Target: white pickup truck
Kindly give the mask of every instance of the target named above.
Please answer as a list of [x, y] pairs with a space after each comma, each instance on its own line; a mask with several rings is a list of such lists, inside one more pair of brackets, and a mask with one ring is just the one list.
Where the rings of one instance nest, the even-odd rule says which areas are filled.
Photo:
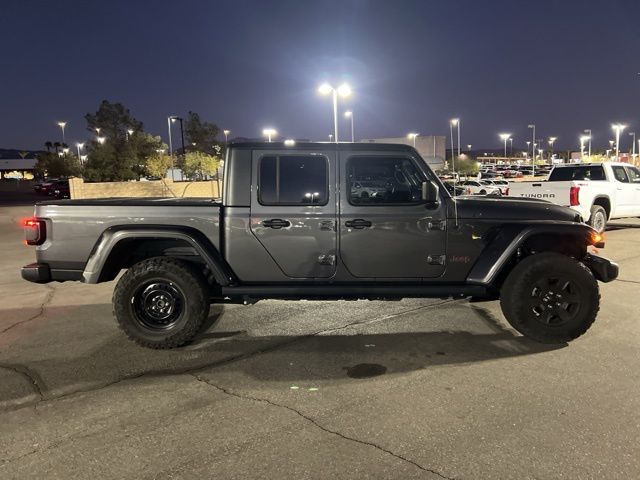
[[546, 200], [559, 205], [568, 206], [580, 213], [583, 219], [599, 232], [604, 230], [608, 220], [629, 217], [640, 217], [640, 169], [625, 163], [608, 162], [604, 163], [572, 164], [556, 166], [550, 173], [547, 181], [529, 182], [511, 182], [509, 192], [510, 196], [526, 197]]

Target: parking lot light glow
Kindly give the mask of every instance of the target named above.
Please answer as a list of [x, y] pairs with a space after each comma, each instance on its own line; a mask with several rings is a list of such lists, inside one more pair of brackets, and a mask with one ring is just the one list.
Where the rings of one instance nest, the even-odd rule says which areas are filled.
[[263, 130], [263, 136], [266, 136], [268, 140], [268, 142], [272, 142], [272, 137], [276, 136], [277, 135], [277, 131], [275, 129], [271, 128], [266, 128], [264, 129]]
[[616, 160], [619, 160], [619, 148], [620, 134], [626, 127], [626, 125], [617, 123], [612, 125], [612, 129], [614, 130], [616, 135], [615, 146], [615, 152]]
[[284, 141], [284, 145], [287, 146], [294, 146], [295, 144], [295, 140], [291, 139], [287, 139]]
[[412, 139], [413, 143], [413, 147], [415, 148], [416, 144], [416, 137], [419, 136], [419, 133], [416, 133], [412, 132], [407, 135], [407, 138]]
[[351, 89], [349, 85], [345, 83], [343, 83], [338, 87], [337, 92], [341, 97], [347, 97], [351, 95]]
[[349, 85], [345, 83], [341, 84], [337, 89], [328, 83], [322, 83], [318, 89], [318, 92], [323, 95], [332, 94], [333, 111], [334, 127], [334, 136], [336, 144], [339, 140], [338, 135], [338, 96], [346, 97], [351, 95], [351, 89]]

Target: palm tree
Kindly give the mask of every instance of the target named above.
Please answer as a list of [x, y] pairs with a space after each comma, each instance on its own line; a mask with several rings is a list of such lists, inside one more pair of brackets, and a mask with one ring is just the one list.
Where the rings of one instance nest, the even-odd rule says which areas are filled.
[[47, 150], [48, 153], [50, 153], [50, 149], [54, 146], [53, 145], [51, 141], [47, 141], [46, 143], [45, 141], [45, 146]]
[[60, 153], [58, 151], [59, 147], [60, 149], [61, 143], [59, 142], [55, 142], [53, 145], [55, 149], [56, 154]]

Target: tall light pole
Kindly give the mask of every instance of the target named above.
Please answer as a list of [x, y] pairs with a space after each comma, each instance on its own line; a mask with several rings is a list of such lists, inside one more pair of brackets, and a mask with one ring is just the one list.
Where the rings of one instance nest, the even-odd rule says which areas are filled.
[[173, 151], [172, 146], [172, 136], [171, 127], [172, 119], [175, 117], [171, 116], [168, 116], [167, 119], [168, 132], [169, 150], [169, 154], [172, 158]]
[[535, 152], [535, 146], [536, 138], [535, 134], [536, 126], [535, 124], [530, 124], [529, 123], [528, 128], [532, 129], [532, 142], [533, 146], [532, 155], [532, 173], [534, 177], [535, 175], [535, 157], [536, 159]]
[[588, 156], [591, 157], [591, 152], [592, 138], [592, 130], [590, 129], [586, 129], [585, 128], [584, 133], [588, 135], [589, 138], [588, 143]]
[[65, 144], [65, 127], [67, 123], [68, 122], [61, 121], [56, 124], [61, 128], [62, 134], [62, 143]]
[[[461, 123], [459, 118], [454, 118], [450, 120], [451, 133], [452, 137], [452, 143], [453, 141], [453, 128], [456, 127], [457, 129], [457, 151], [458, 157], [459, 157], [461, 153], [460, 136], [460, 125]], [[453, 145], [452, 148], [453, 150]]]
[[612, 127], [616, 134], [615, 147], [615, 152], [616, 160], [619, 160], [619, 148], [620, 134], [626, 127], [626, 125], [620, 124], [613, 124]]
[[328, 134], [330, 144], [333, 140], [333, 134]]
[[419, 136], [419, 133], [412, 133], [414, 132], [407, 134], [407, 138], [412, 139], [413, 143], [413, 146], [415, 149], [416, 145], [416, 137]]
[[77, 142], [76, 144], [77, 148], [78, 159], [81, 161], [82, 160], [81, 155], [81, 150], [84, 146], [84, 143]]
[[554, 146], [554, 144], [557, 139], [557, 137], [550, 137], [548, 141], [548, 142], [550, 146], [550, 152], [551, 158], [553, 158]]
[[344, 97], [348, 97], [351, 93], [351, 89], [349, 85], [345, 83], [342, 84], [337, 88], [332, 87], [329, 83], [324, 83], [318, 88], [318, 92], [323, 95], [332, 94], [333, 102], [334, 131], [335, 142], [338, 143], [339, 142], [338, 131], [338, 96]]
[[585, 143], [589, 138], [588, 136], [584, 135], [580, 137], [580, 147], [581, 161], [584, 154], [584, 149]]
[[127, 129], [126, 134], [126, 140], [128, 141], [130, 136], [134, 133], [134, 130], [132, 129]]
[[225, 144], [229, 143], [228, 142], [228, 136], [230, 132], [231, 131], [226, 129], [222, 131], [224, 132], [223, 133], [225, 137]]
[[275, 129], [271, 128], [264, 128], [262, 134], [263, 132], [263, 136], [266, 136], [268, 140], [268, 142], [272, 142], [272, 137], [276, 135], [277, 135], [277, 131]]
[[346, 111], [344, 114], [346, 118], [350, 118], [351, 126], [351, 142], [354, 143], [354, 116], [353, 111]]
[[505, 133], [501, 133], [500, 135], [499, 133], [499, 137], [504, 143], [504, 154], [505, 160], [507, 157], [507, 142], [508, 140], [511, 136], [511, 134]]
[[510, 144], [510, 148], [509, 153], [510, 151], [510, 157], [513, 157], [513, 137], [510, 137], [509, 140]]
[[629, 135], [633, 137], [632, 150], [632, 159], [635, 159], [636, 151], [635, 145], [636, 143], [636, 136], [635, 132], [629, 132]]

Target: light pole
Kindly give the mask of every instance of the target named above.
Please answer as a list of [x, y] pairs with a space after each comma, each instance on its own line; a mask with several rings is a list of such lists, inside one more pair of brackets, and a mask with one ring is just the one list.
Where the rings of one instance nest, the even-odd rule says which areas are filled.
[[328, 134], [330, 144], [333, 140], [333, 134]]
[[510, 151], [510, 157], [513, 157], [513, 137], [510, 137], [509, 140], [510, 144], [510, 148], [509, 153]]
[[419, 133], [412, 133], [414, 132], [410, 133], [407, 136], [410, 140], [411, 138], [413, 142], [413, 146], [415, 149], [416, 145], [416, 137], [419, 136]]
[[633, 137], [632, 150], [632, 159], [635, 159], [636, 151], [635, 145], [636, 143], [636, 136], [635, 132], [629, 132], [629, 135]]
[[61, 121], [56, 124], [61, 128], [62, 134], [62, 140], [63, 146], [65, 143], [65, 127], [67, 123], [68, 122]]
[[615, 147], [615, 151], [616, 160], [619, 160], [619, 148], [620, 134], [626, 127], [626, 125], [620, 124], [613, 124], [612, 127], [616, 134]]
[[584, 154], [584, 149], [585, 143], [590, 137], [584, 135], [580, 137], [580, 145], [581, 161]]
[[548, 142], [550, 146], [550, 152], [551, 158], [553, 158], [554, 144], [557, 139], [557, 137], [550, 137], [548, 141]]
[[333, 102], [334, 131], [335, 141], [337, 143], [339, 142], [338, 131], [338, 121], [337, 117], [338, 105], [338, 96], [344, 97], [348, 97], [351, 93], [351, 89], [349, 85], [345, 83], [341, 84], [337, 89], [328, 84], [329, 83], [324, 83], [318, 88], [318, 92], [323, 95], [332, 94]]
[[470, 155], [471, 152], [472, 146], [471, 144], [470, 144], [467, 145], [467, 149]]
[[134, 133], [134, 130], [132, 129], [128, 129], [126, 132], [126, 140], [128, 141], [130, 136]]
[[77, 144], [76, 142], [78, 158], [81, 162], [81, 150], [84, 146], [84, 143], [77, 142]]
[[[173, 152], [172, 147], [172, 138], [171, 127], [172, 119], [175, 117], [171, 116], [168, 116], [167, 119], [168, 132], [169, 148], [169, 155], [172, 157]], [[172, 173], [173, 175], [173, 171], [172, 169]]]
[[589, 139], [588, 144], [588, 156], [591, 157], [591, 151], [592, 138], [591, 140], [592, 134], [592, 130], [590, 129], [586, 129], [585, 128], [584, 133], [588, 135]]
[[500, 135], [499, 133], [499, 137], [504, 143], [504, 155], [506, 161], [507, 155], [507, 142], [511, 135], [512, 134], [505, 133], [501, 133]]
[[272, 142], [272, 137], [276, 135], [277, 135], [277, 131], [275, 129], [271, 128], [264, 128], [262, 134], [263, 132], [263, 136], [266, 136], [268, 141], [268, 142]]
[[228, 136], [230, 132], [231, 131], [226, 129], [222, 131], [224, 132], [223, 133], [225, 137], [225, 144], [229, 143], [228, 142]]
[[346, 118], [350, 118], [351, 126], [351, 142], [354, 143], [354, 115], [352, 111], [346, 111], [344, 114]]
[[[451, 133], [452, 137], [452, 143], [453, 141], [453, 127], [457, 127], [457, 151], [458, 157], [459, 157], [461, 153], [460, 134], [460, 125], [461, 123], [459, 118], [455, 118], [450, 120]], [[453, 150], [453, 145], [452, 148]]]
[[106, 137], [100, 137], [100, 136], [96, 138], [97, 142], [102, 145], [105, 143], [106, 139]]
[[532, 155], [532, 173], [534, 177], [535, 175], [535, 144], [536, 140], [535, 133], [536, 125], [534, 124], [530, 124], [529, 123], [528, 128], [532, 129], [532, 142], [533, 146]]

